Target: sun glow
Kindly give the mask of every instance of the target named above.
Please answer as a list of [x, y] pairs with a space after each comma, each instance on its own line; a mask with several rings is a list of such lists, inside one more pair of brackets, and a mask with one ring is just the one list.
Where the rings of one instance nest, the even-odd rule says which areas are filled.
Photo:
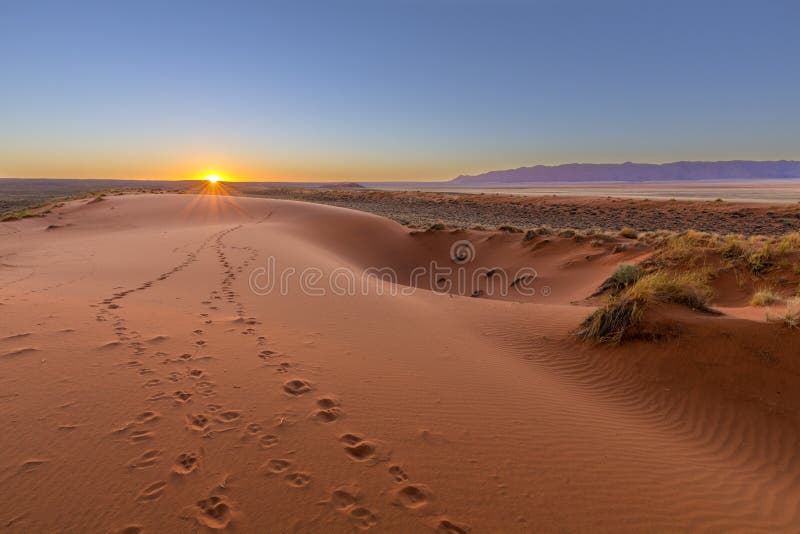
[[216, 183], [221, 180], [221, 176], [214, 174], [210, 174], [205, 177], [205, 180], [211, 183]]

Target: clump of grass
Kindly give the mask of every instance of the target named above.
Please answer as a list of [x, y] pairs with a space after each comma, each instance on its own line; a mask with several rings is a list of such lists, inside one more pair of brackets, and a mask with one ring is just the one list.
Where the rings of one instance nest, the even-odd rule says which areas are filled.
[[735, 236], [727, 236], [723, 244], [720, 249], [720, 254], [722, 258], [730, 260], [738, 260], [744, 257], [748, 254], [748, 249], [743, 241]]
[[676, 273], [664, 271], [658, 271], [639, 278], [627, 292], [633, 297], [648, 302], [670, 302], [680, 304], [701, 311], [710, 311], [708, 304], [713, 294], [708, 282], [708, 274], [701, 271], [695, 271], [684, 273]]
[[768, 306], [780, 301], [780, 297], [773, 290], [769, 288], [764, 288], [755, 292], [750, 302], [751, 306], [761, 307]]
[[619, 231], [619, 235], [624, 238], [631, 239], [637, 239], [639, 234], [634, 228], [628, 227], [624, 227]]
[[800, 232], [791, 232], [780, 237], [775, 244], [775, 251], [776, 255], [782, 256], [788, 253], [788, 252], [800, 250]]
[[21, 220], [26, 218], [35, 217], [42, 217], [44, 213], [33, 211], [37, 208], [24, 208], [19, 210], [18, 210], [4, 214], [0, 216], [0, 222], [9, 222]]
[[680, 263], [681, 262], [692, 260], [697, 257], [697, 249], [708, 247], [711, 241], [710, 234], [693, 230], [689, 230], [680, 234], [669, 237], [662, 243], [662, 253], [665, 258], [671, 261]]
[[753, 274], [762, 274], [768, 271], [773, 265], [773, 257], [770, 249], [767, 245], [750, 253], [746, 258], [746, 264]]
[[525, 234], [523, 238], [524, 241], [530, 241], [536, 238], [537, 234], [538, 235], [536, 230], [528, 230]]
[[800, 328], [800, 298], [792, 298], [787, 304], [786, 308], [782, 313], [775, 316], [768, 314], [767, 318], [768, 321], [781, 323], [789, 328], [794, 329]]
[[628, 287], [637, 281], [642, 275], [641, 269], [637, 266], [621, 263], [600, 286], [596, 292], [591, 296], [597, 296], [607, 291], [611, 291], [612, 295], [616, 295], [622, 290]]
[[521, 233], [524, 231], [523, 230], [515, 226], [506, 224], [507, 225], [502, 225], [498, 227], [498, 230], [503, 232], [514, 233]]
[[428, 229], [434, 231], [446, 230], [447, 226], [443, 221], [436, 221], [430, 225]]
[[574, 230], [570, 229], [565, 229], [560, 231], [557, 235], [562, 238], [571, 238], [575, 237], [576, 233]]
[[611, 299], [604, 307], [597, 310], [584, 320], [577, 334], [580, 339], [596, 341], [602, 343], [618, 343], [622, 340], [629, 328], [640, 322], [646, 304], [628, 296]]
[[708, 275], [702, 272], [674, 273], [663, 271], [658, 271], [640, 277], [619, 295], [611, 298], [607, 304], [590, 315], [582, 324], [577, 333], [578, 338], [604, 343], [619, 343], [631, 329], [640, 322], [644, 312], [651, 304], [658, 302], [670, 302], [680, 304], [700, 311], [713, 312], [708, 306], [712, 293], [707, 281]]

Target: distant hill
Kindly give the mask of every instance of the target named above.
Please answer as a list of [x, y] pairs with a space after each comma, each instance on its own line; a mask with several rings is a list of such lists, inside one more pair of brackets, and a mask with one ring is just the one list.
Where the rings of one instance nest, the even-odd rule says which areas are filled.
[[800, 161], [783, 161], [757, 161], [677, 162], [662, 164], [647, 164], [643, 163], [601, 164], [575, 163], [553, 166], [540, 165], [515, 169], [493, 171], [477, 175], [461, 175], [448, 183], [460, 185], [502, 185], [549, 182], [601, 182], [624, 181], [634, 182], [708, 180], [771, 179], [800, 178]]

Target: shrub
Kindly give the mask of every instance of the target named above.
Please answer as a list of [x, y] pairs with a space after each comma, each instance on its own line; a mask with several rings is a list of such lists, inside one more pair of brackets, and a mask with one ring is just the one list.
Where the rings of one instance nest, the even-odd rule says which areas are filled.
[[750, 253], [746, 259], [746, 263], [753, 274], [763, 274], [773, 266], [772, 255], [769, 247], [765, 246], [760, 249]]
[[573, 238], [576, 234], [577, 233], [573, 230], [569, 229], [564, 229], [566, 230], [562, 230], [558, 233], [558, 237], [565, 238]]
[[800, 299], [794, 298], [788, 302], [785, 310], [780, 314], [776, 316], [767, 315], [767, 320], [771, 322], [779, 322], [792, 329], [800, 328]]
[[606, 279], [592, 296], [597, 296], [607, 291], [611, 291], [613, 295], [617, 294], [623, 289], [629, 286], [638, 280], [641, 276], [641, 270], [636, 266], [622, 263], [612, 273], [610, 277]]
[[610, 300], [605, 306], [597, 310], [584, 320], [576, 334], [580, 339], [596, 341], [602, 343], [620, 343], [628, 329], [640, 321], [644, 308], [644, 303], [624, 295], [623, 297]]
[[437, 221], [429, 226], [429, 230], [445, 230], [447, 227], [445, 223], [441, 221]]
[[672, 302], [703, 311], [710, 311], [708, 304], [713, 294], [707, 282], [709, 276], [705, 273], [697, 271], [685, 273], [671, 273], [663, 271], [659, 271], [639, 278], [630, 288], [628, 292], [632, 297], [641, 300], [646, 303], [654, 301], [663, 302]]
[[751, 305], [759, 307], [768, 306], [780, 301], [780, 297], [776, 294], [769, 288], [765, 288], [759, 290], [755, 292], [750, 302]]
[[620, 230], [619, 235], [622, 237], [629, 239], [637, 239], [638, 237], [638, 232], [634, 229], [630, 227], [625, 227]]
[[723, 258], [730, 260], [739, 260], [747, 254], [747, 249], [740, 239], [739, 239], [734, 236], [728, 236], [720, 249], [720, 253]]
[[498, 227], [498, 230], [503, 232], [514, 233], [522, 233], [522, 230], [519, 228], [511, 225], [505, 224], [507, 225], [502, 225]]
[[[639, 323], [646, 307], [655, 302], [672, 302], [702, 311], [716, 313], [707, 306], [712, 293], [707, 283], [707, 274], [700, 272], [693, 272], [678, 274], [660, 271], [640, 277], [618, 296], [612, 297], [606, 305], [592, 313], [581, 325], [576, 334], [579, 338], [603, 343], [610, 342], [617, 343], [621, 341], [629, 329]], [[629, 269], [625, 268], [622, 272], [630, 273]]]

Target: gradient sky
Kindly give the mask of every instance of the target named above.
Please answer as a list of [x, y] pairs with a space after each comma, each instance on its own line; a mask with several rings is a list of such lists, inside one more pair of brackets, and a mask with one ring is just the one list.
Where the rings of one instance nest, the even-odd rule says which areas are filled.
[[446, 0], [284, 1], [72, 1], [0, 0], [0, 177], [191, 178], [212, 170], [233, 178], [257, 180], [427, 180], [541, 163], [751, 159], [800, 159], [800, 5], [796, 0], [469, 1]]

